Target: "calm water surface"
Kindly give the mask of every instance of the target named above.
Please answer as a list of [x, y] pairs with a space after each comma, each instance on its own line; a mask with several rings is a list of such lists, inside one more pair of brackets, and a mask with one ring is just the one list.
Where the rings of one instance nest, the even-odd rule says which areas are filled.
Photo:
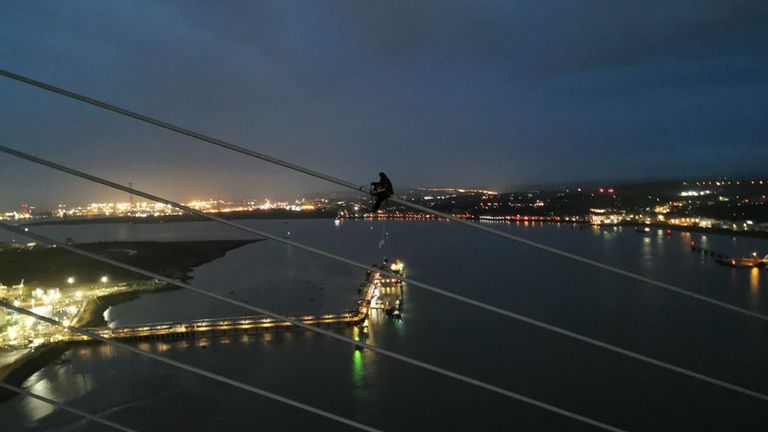
[[[768, 392], [768, 323], [450, 223], [345, 221], [338, 227], [330, 220], [278, 221], [243, 221], [248, 225], [279, 234], [289, 231], [294, 240], [368, 263], [395, 256], [405, 260], [409, 277], [764, 393]], [[697, 431], [768, 431], [767, 403], [629, 359], [408, 286], [401, 323], [376, 315], [371, 318], [371, 343], [468, 375], [628, 430]], [[497, 430], [502, 431], [590, 430], [594, 428], [516, 401], [367, 352], [355, 352], [350, 346], [313, 333], [298, 333], [140, 343], [136, 346], [294, 398], [385, 430]], [[44, 368], [24, 383], [30, 390], [143, 431], [228, 431], [278, 427], [290, 430], [345, 430], [336, 423], [108, 346], [83, 345], [65, 354], [69, 362]], [[735, 256], [768, 251], [767, 241], [737, 237], [681, 233], [641, 235], [630, 229], [575, 229], [568, 225], [497, 224], [497, 228], [768, 315], [768, 270], [729, 269], [689, 250], [689, 241]], [[193, 271], [193, 285], [286, 313], [332, 311], [353, 305], [363, 272], [269, 241], [247, 245]], [[206, 222], [157, 225], [34, 226], [33, 231], [61, 239], [70, 236], [79, 241], [118, 240], [186, 240], [244, 238], [244, 233]], [[114, 325], [249, 314], [244, 310], [181, 290], [150, 295], [110, 309], [105, 316]], [[17, 398], [0, 405], [1, 430], [106, 431], [37, 401]], [[389, 233], [383, 247], [378, 247], [384, 231]]]

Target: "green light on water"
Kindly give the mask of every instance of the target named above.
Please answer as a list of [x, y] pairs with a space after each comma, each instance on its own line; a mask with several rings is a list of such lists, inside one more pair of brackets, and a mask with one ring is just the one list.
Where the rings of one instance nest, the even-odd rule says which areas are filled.
[[355, 386], [363, 386], [364, 375], [363, 354], [360, 350], [354, 350], [352, 376]]

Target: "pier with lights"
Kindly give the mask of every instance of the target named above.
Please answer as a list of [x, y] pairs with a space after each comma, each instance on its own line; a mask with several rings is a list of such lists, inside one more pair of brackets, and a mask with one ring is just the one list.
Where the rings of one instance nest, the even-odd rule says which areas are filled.
[[[253, 315], [233, 317], [145, 324], [110, 328], [91, 328], [87, 329], [107, 338], [126, 340], [148, 340], [237, 335], [270, 332], [297, 330], [301, 329], [290, 322], [281, 320], [265, 315]], [[388, 316], [399, 318], [404, 284], [398, 279], [389, 277], [369, 270], [359, 290], [360, 297], [355, 308], [337, 313], [300, 315], [289, 317], [305, 324], [327, 328], [354, 326], [362, 326], [372, 310], [384, 310]], [[385, 260], [377, 266], [398, 275], [404, 275], [404, 264], [397, 259], [392, 264]], [[86, 341], [90, 339], [76, 334], [62, 335], [61, 341]]]

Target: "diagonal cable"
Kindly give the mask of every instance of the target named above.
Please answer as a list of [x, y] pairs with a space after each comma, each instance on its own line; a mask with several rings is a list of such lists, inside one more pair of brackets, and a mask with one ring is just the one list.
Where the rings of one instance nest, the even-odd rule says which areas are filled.
[[[252, 228], [225, 219], [158, 196], [122, 185], [9, 148], [0, 145], [0, 151], [82, 178], [174, 207], [252, 234], [256, 234], [328, 258], [368, 271], [375, 272], [450, 298], [568, 337], [641, 361], [722, 387], [767, 401], [768, 395], [718, 379], [604, 342], [540, 321], [427, 284], [396, 274], [391, 271], [368, 265]], [[225, 297], [217, 296], [220, 300], [255, 310], [254, 307]], [[21, 235], [30, 235], [18, 229], [0, 224], [0, 228], [8, 230], [14, 229]], [[503, 389], [484, 383], [477, 382], [480, 386], [488, 385], [487, 389], [498, 392]], [[98, 255], [90, 254], [92, 258], [100, 259]], [[204, 295], [216, 296], [203, 290]], [[334, 337], [341, 337], [328, 331]], [[41, 241], [46, 241], [43, 236]], [[389, 352], [393, 355], [399, 354]]]
[[77, 415], [89, 420], [111, 427], [111, 428], [125, 432], [138, 432], [137, 430], [123, 426], [117, 423], [107, 420], [95, 415], [79, 410], [68, 405], [45, 397], [21, 388], [14, 386], [0, 380], [0, 387], [27, 397], [35, 399], [51, 405]]
[[488, 227], [479, 223], [473, 222], [436, 210], [396, 197], [390, 197], [391, 201], [419, 210], [465, 225], [545, 251], [633, 279], [693, 298], [752, 317], [768, 321], [768, 316], [741, 307], [679, 288], [669, 284], [634, 273], [578, 255], [552, 247], [511, 234]]
[[0, 300], [0, 306], [13, 311], [70, 331], [107, 344], [127, 350], [136, 354], [154, 359], [161, 362], [217, 381], [222, 382], [259, 395], [275, 400], [361, 430], [372, 432], [381, 432], [380, 430], [358, 422], [277, 394], [197, 367], [146, 351], [140, 349], [133, 346], [104, 337], [92, 331], [80, 328], [68, 326], [59, 321], [13, 305], [5, 301]]
[[[350, 338], [334, 332], [310, 325], [296, 319], [236, 300], [219, 295], [167, 277], [162, 275], [89, 252], [71, 245], [20, 229], [4, 223], [0, 223], [0, 228], [45, 243], [103, 262], [135, 272], [152, 278], [160, 280], [178, 287], [188, 289], [202, 295], [245, 308], [292, 324], [298, 327], [358, 346], [372, 351], [439, 374], [518, 400], [561, 415], [611, 431], [622, 431], [620, 429], [595, 420], [497, 386], [418, 360], [406, 356], [392, 351]], [[20, 309], [0, 300], [0, 306], [15, 310]], [[104, 341], [109, 339], [99, 336], [98, 340]], [[78, 333], [80, 329], [68, 328]], [[49, 323], [54, 320], [46, 319]]]
[[[141, 114], [55, 86], [1, 69], [0, 75], [13, 80], [51, 92], [169, 130], [217, 146], [321, 179], [351, 189], [365, 192], [362, 188], [348, 181], [243, 147], [214, 138], [188, 129]], [[659, 281], [587, 258], [577, 255], [473, 222], [396, 197], [389, 197], [390, 201], [443, 218], [504, 238], [589, 265], [607, 271], [705, 302], [762, 320], [768, 321], [768, 316], [702, 295]]]

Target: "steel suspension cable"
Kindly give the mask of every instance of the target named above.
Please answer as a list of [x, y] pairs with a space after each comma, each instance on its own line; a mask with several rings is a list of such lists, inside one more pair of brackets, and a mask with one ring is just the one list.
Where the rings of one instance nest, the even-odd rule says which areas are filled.
[[59, 321], [13, 305], [0, 299], [0, 306], [13, 311], [87, 337], [158, 361], [214, 380], [234, 386], [239, 388], [286, 404], [358, 429], [371, 432], [381, 432], [380, 430], [347, 418], [277, 394], [200, 368], [140, 349], [125, 343], [116, 341], [102, 336], [92, 331], [80, 328], [68, 326]]
[[[178, 287], [187, 289], [202, 295], [242, 307], [292, 324], [298, 327], [358, 346], [363, 347], [372, 351], [439, 374], [465, 382], [569, 418], [613, 432], [626, 432], [621, 429], [601, 422], [497, 386], [408, 357], [404, 355], [365, 343], [322, 328], [306, 324], [299, 320], [233, 299], [222, 296], [170, 278], [165, 276], [86, 251], [80, 248], [0, 222], [1, 229], [67, 250], [75, 253], [171, 284]], [[49, 318], [41, 317], [47, 322], [96, 339], [108, 343], [115, 343], [121, 346], [125, 345], [87, 330], [69, 327]], [[0, 306], [37, 318], [42, 316], [0, 300]], [[144, 351], [128, 346], [132, 352], [144, 352]], [[154, 357], [166, 358], [154, 355]]]
[[[132, 188], [34, 156], [0, 145], [0, 151], [63, 172], [158, 202], [164, 203], [173, 207], [235, 228], [245, 232], [262, 236], [354, 267], [388, 276], [406, 283], [516, 320], [626, 356], [638, 360], [728, 389], [768, 401], [768, 395], [714, 378], [595, 339], [482, 302], [424, 283], [402, 276], [387, 270], [365, 264], [249, 227], [140, 190]], [[204, 295], [215, 296], [220, 300], [258, 311], [253, 306], [203, 291]], [[501, 389], [483, 382], [489, 390], [497, 391]], [[15, 228], [19, 234], [25, 235], [29, 234]], [[315, 328], [302, 323], [300, 325], [310, 329]], [[334, 333], [326, 332], [333, 337], [341, 337]], [[90, 256], [97, 259], [98, 255], [91, 254]], [[374, 351], [381, 348], [369, 347]], [[7, 226], [2, 229], [12, 229]]]
[[53, 400], [27, 390], [14, 386], [0, 380], [0, 387], [27, 397], [35, 399], [51, 405], [77, 415], [89, 420], [111, 427], [111, 428], [125, 432], [139, 432], [135, 429], [133, 429], [80, 410], [63, 403]]
[[[366, 192], [360, 187], [350, 182], [274, 157], [184, 128], [101, 101], [5, 70], [0, 69], [0, 75], [19, 82], [51, 92], [147, 123], [214, 145], [321, 179], [353, 190]], [[756, 318], [768, 321], [768, 315], [762, 314], [696, 293], [653, 279], [587, 258], [482, 225], [482, 224], [458, 218], [452, 215], [393, 196], [389, 198], [393, 202], [446, 219], [504, 238], [517, 242], [607, 271], [620, 275], [720, 307]]]

